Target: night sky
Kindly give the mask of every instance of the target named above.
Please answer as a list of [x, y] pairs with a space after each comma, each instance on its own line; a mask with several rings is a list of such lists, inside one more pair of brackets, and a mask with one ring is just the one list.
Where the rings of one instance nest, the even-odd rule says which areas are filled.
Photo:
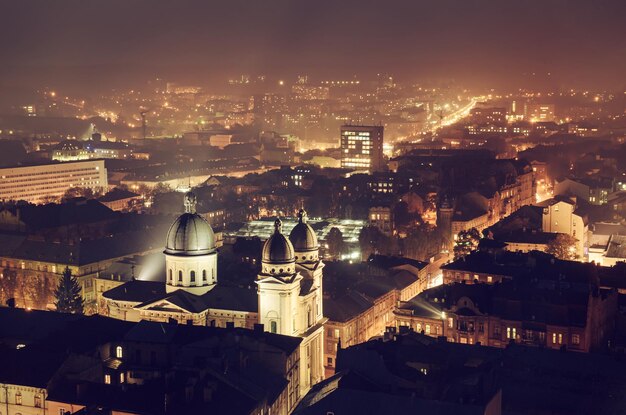
[[56, 1], [0, 0], [0, 75], [4, 85], [15, 83], [72, 82], [79, 84], [131, 83], [157, 75], [184, 82], [212, 83], [243, 73], [263, 73], [273, 77], [292, 77], [300, 73], [323, 77], [370, 76], [383, 70], [402, 79], [449, 78], [470, 84], [514, 87], [534, 73], [544, 78], [548, 72], [556, 85], [624, 87], [626, 76], [626, 0], [573, 1], [557, 0], [494, 1], [470, 0], [354, 1], [350, 0], [314, 1], [231, 0], [227, 1], [85, 0]]

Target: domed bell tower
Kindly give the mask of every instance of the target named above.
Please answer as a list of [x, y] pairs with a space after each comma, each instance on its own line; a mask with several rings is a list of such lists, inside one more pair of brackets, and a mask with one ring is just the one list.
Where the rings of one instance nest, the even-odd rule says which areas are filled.
[[166, 291], [171, 292], [182, 289], [197, 295], [202, 295], [214, 287], [217, 282], [217, 251], [215, 245], [215, 236], [213, 230], [206, 220], [196, 213], [196, 195], [192, 192], [188, 192], [184, 198], [184, 204], [185, 212], [177, 218], [168, 231], [166, 247], [164, 252], [166, 259]]
[[300, 282], [302, 278], [296, 271], [296, 267], [294, 251], [292, 244], [282, 233], [282, 222], [278, 218], [274, 225], [274, 232], [263, 246], [261, 271], [257, 279], [260, 323], [264, 324], [266, 330], [275, 333], [294, 336], [298, 334], [298, 326], [296, 318], [298, 305], [298, 297], [300, 290]]
[[311, 308], [314, 322], [323, 320], [323, 269], [324, 265], [319, 256], [319, 245], [316, 233], [308, 222], [307, 212], [303, 209], [298, 212], [298, 222], [291, 232], [289, 238], [294, 247], [296, 264], [296, 270], [302, 275], [305, 280], [310, 280], [310, 283], [305, 286], [307, 292], [304, 298], [306, 308]]
[[[299, 228], [290, 234], [289, 240], [282, 233], [282, 222], [277, 218], [273, 235], [265, 242], [262, 255], [262, 268], [257, 280], [259, 301], [259, 319], [267, 331], [287, 335], [300, 337], [304, 340], [300, 343], [300, 392], [302, 396], [309, 388], [323, 378], [323, 328], [321, 284], [321, 271], [318, 282], [312, 281], [314, 274], [309, 274], [309, 278], [303, 278], [300, 270], [309, 272], [308, 266], [314, 269], [319, 260], [317, 253], [317, 242], [314, 231], [306, 222], [306, 214], [303, 210], [300, 215]], [[298, 249], [292, 243], [293, 239], [298, 241]]]

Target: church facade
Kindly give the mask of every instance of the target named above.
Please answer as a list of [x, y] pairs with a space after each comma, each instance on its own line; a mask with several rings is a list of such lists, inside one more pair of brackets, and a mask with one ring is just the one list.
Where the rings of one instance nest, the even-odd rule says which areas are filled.
[[166, 275], [164, 281], [147, 281], [133, 280], [103, 293], [105, 306], [101, 313], [117, 319], [132, 321], [148, 320], [165, 322], [174, 320], [182, 324], [205, 325], [209, 326], [254, 328], [256, 324], [262, 324], [266, 331], [301, 338], [299, 369], [299, 396], [303, 396], [312, 385], [322, 380], [324, 375], [323, 330], [325, 319], [323, 315], [323, 263], [319, 256], [319, 245], [314, 230], [307, 223], [306, 213], [300, 210], [299, 221], [287, 238], [282, 232], [282, 222], [277, 218], [274, 233], [263, 246], [260, 272], [256, 279], [256, 290], [220, 283], [214, 232], [206, 220], [196, 213], [196, 197], [190, 192], [185, 195], [185, 212], [176, 219], [168, 231], [165, 250]]

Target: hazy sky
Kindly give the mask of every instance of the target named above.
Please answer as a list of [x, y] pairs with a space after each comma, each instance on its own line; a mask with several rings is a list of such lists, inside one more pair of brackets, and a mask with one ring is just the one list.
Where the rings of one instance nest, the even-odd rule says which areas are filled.
[[240, 73], [262, 73], [278, 77], [306, 73], [322, 76], [366, 75], [384, 71], [406, 78], [454, 76], [458, 81], [517, 82], [525, 72], [551, 73], [559, 84], [573, 83], [624, 86], [626, 79], [626, 0], [430, 0], [383, 0], [379, 1], [327, 0], [231, 0], [225, 1], [189, 0], [0, 0], [0, 79], [5, 85], [16, 81], [106, 83], [112, 81], [133, 81], [158, 75], [189, 82], [209, 82]]

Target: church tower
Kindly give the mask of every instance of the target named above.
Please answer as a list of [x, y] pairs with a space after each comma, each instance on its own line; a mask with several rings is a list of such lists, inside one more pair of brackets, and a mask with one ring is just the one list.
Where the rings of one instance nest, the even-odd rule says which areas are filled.
[[296, 269], [304, 278], [307, 285], [309, 296], [308, 305], [314, 312], [314, 320], [319, 321], [323, 319], [323, 289], [322, 284], [324, 264], [319, 257], [319, 243], [315, 231], [307, 222], [308, 217], [305, 210], [300, 210], [298, 214], [298, 222], [289, 235], [289, 240], [293, 245], [295, 253]]
[[[300, 396], [304, 395], [312, 385], [322, 380], [324, 375], [323, 358], [323, 329], [321, 281], [321, 273], [319, 277], [319, 286], [314, 283], [315, 274], [305, 273], [306, 278], [298, 271], [302, 264], [304, 251], [298, 251], [298, 264], [296, 260], [296, 252], [291, 241], [282, 234], [282, 222], [277, 218], [273, 235], [265, 242], [262, 253], [262, 269], [257, 279], [259, 308], [259, 320], [268, 331], [280, 334], [300, 337], [304, 340], [300, 345]], [[319, 260], [317, 253], [312, 250], [306, 250], [307, 261]], [[304, 222], [303, 225], [311, 227]]]
[[188, 192], [184, 199], [185, 212], [177, 218], [168, 231], [166, 247], [164, 252], [166, 259], [166, 291], [171, 292], [182, 289], [196, 295], [204, 294], [214, 287], [217, 282], [217, 251], [215, 245], [215, 238], [213, 230], [206, 220], [196, 213], [196, 197], [194, 193]]

